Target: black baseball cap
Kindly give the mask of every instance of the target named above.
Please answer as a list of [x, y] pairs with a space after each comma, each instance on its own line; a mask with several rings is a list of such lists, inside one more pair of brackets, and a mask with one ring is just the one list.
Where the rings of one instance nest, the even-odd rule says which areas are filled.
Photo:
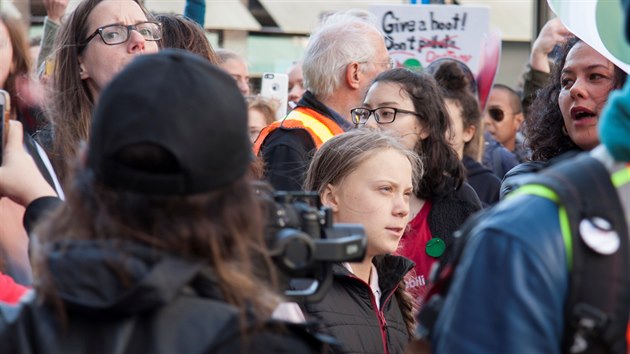
[[[154, 195], [186, 195], [206, 192], [217, 189], [238, 179], [246, 173], [252, 157], [252, 153], [247, 126], [247, 110], [245, 101], [234, 80], [226, 73], [196, 55], [176, 49], [167, 49], [156, 54], [142, 55], [132, 61], [103, 91], [94, 112], [88, 151], [87, 168], [92, 170], [95, 180], [110, 188]], [[176, 167], [166, 172], [158, 172], [125, 163], [119, 157], [122, 150], [139, 145], [155, 146], [171, 155]]]

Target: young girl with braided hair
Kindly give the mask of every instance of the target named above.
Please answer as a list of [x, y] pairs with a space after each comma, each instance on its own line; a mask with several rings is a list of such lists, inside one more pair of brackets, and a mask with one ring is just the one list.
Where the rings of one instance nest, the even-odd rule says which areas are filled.
[[368, 129], [358, 129], [332, 138], [316, 152], [307, 174], [305, 189], [319, 193], [322, 204], [331, 208], [335, 222], [363, 224], [367, 238], [367, 253], [362, 262], [337, 264], [333, 266], [334, 280], [331, 288], [321, 302], [304, 304], [305, 312], [318, 319], [326, 331], [340, 340], [342, 352], [363, 353], [403, 353], [414, 327], [412, 312], [413, 299], [406, 292], [404, 277], [413, 268], [413, 262], [404, 257], [392, 255], [397, 249], [409, 218], [409, 203], [414, 187], [422, 174], [422, 167], [419, 158], [394, 137]]

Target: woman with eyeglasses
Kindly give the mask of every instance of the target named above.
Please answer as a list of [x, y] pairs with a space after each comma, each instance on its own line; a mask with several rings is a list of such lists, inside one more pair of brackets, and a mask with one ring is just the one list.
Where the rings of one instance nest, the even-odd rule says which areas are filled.
[[413, 72], [406, 69], [395, 69], [379, 74], [369, 89], [362, 107], [351, 110], [352, 118], [355, 124], [380, 129], [400, 138], [405, 146], [419, 154], [424, 168], [424, 174], [410, 201], [410, 221], [400, 242], [399, 253], [416, 263], [412, 276], [406, 282], [409, 289], [420, 305], [426, 294], [430, 268], [439, 259], [448, 259], [451, 255], [453, 239], [452, 235], [470, 215], [481, 209], [481, 203], [475, 192], [465, 181], [465, 171], [455, 152], [448, 142], [446, 137], [451, 125], [442, 94], [434, 78], [428, 74]]
[[81, 141], [87, 141], [91, 118], [91, 113], [103, 87], [137, 55], [158, 52], [158, 42], [161, 38], [161, 27], [139, 3], [133, 0], [85, 0], [80, 3], [60, 28], [55, 45], [56, 51], [50, 101], [50, 117], [53, 123], [53, 141], [51, 157], [57, 172], [62, 180], [66, 180], [68, 167], [66, 161], [72, 161], [76, 154]]
[[526, 141], [532, 151], [532, 160], [519, 165], [505, 175], [501, 188], [501, 198], [521, 185], [522, 176], [539, 171], [550, 165], [584, 151], [589, 151], [599, 144], [598, 123], [600, 115], [612, 91], [623, 86], [627, 74], [609, 60], [587, 44], [576, 37], [570, 37], [561, 48], [559, 58], [553, 67], [551, 79], [545, 88], [539, 91], [525, 118], [525, 131]]

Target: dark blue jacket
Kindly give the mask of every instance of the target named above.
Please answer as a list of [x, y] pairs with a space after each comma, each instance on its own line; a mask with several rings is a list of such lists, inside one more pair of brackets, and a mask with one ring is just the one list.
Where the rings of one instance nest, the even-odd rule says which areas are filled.
[[507, 172], [514, 167], [519, 164], [515, 154], [507, 149], [492, 137], [489, 133], [485, 132], [484, 135], [485, 142], [484, 146], [484, 150], [482, 158], [482, 164], [488, 168], [501, 179], [502, 179]]
[[563, 331], [563, 308], [568, 286], [568, 275], [565, 251], [558, 220], [558, 208], [552, 201], [536, 196], [523, 195], [512, 198], [497, 205], [478, 221], [472, 232], [459, 266], [454, 276], [453, 283], [431, 338], [434, 353], [484, 353], [543, 353], [550, 354], [559, 353]]
[[493, 205], [499, 201], [499, 192], [501, 185], [501, 180], [490, 170], [475, 160], [468, 156], [464, 156], [462, 162], [466, 169], [467, 177], [467, 181], [475, 191], [481, 201], [484, 208]]

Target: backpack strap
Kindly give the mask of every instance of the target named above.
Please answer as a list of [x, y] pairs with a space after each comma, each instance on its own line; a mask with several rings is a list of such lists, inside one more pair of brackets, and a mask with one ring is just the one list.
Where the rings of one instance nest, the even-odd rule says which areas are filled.
[[486, 214], [483, 212], [479, 212], [472, 215], [453, 235], [452, 256], [447, 260], [443, 259], [439, 260], [431, 271], [429, 288], [425, 298], [425, 302], [417, 316], [416, 337], [422, 340], [428, 340], [434, 328], [453, 280], [455, 270], [459, 263], [468, 240], [468, 236], [477, 225], [479, 221]]
[[566, 249], [570, 276], [568, 296], [565, 305], [565, 327], [562, 347], [564, 353], [626, 353], [625, 335], [628, 322], [630, 305], [630, 252], [628, 244], [628, 231], [621, 203], [608, 171], [599, 161], [585, 153], [572, 159], [551, 166], [529, 180], [530, 186], [539, 186], [548, 188], [557, 195], [556, 201], [560, 206], [560, 222]]
[[[626, 221], [616, 188], [622, 184], [630, 182], [630, 171], [619, 171], [612, 176], [601, 163], [587, 154], [583, 154], [570, 160], [561, 162], [527, 178], [523, 186], [510, 194], [509, 198], [522, 194], [535, 195], [554, 201], [559, 207], [559, 221], [567, 256], [567, 268], [570, 273], [569, 288], [564, 310], [565, 326], [562, 348], [564, 353], [626, 353], [626, 332], [630, 311], [630, 254]], [[451, 284], [454, 271], [459, 262], [468, 237], [484, 213], [480, 213], [467, 221], [456, 234], [455, 254], [451, 262], [439, 265], [437, 272], [430, 277], [433, 283], [426, 298], [426, 302], [418, 316], [419, 321], [417, 335], [421, 338], [429, 338]], [[616, 251], [603, 254], [585, 242], [593, 231], [605, 234], [616, 233], [619, 243]]]

